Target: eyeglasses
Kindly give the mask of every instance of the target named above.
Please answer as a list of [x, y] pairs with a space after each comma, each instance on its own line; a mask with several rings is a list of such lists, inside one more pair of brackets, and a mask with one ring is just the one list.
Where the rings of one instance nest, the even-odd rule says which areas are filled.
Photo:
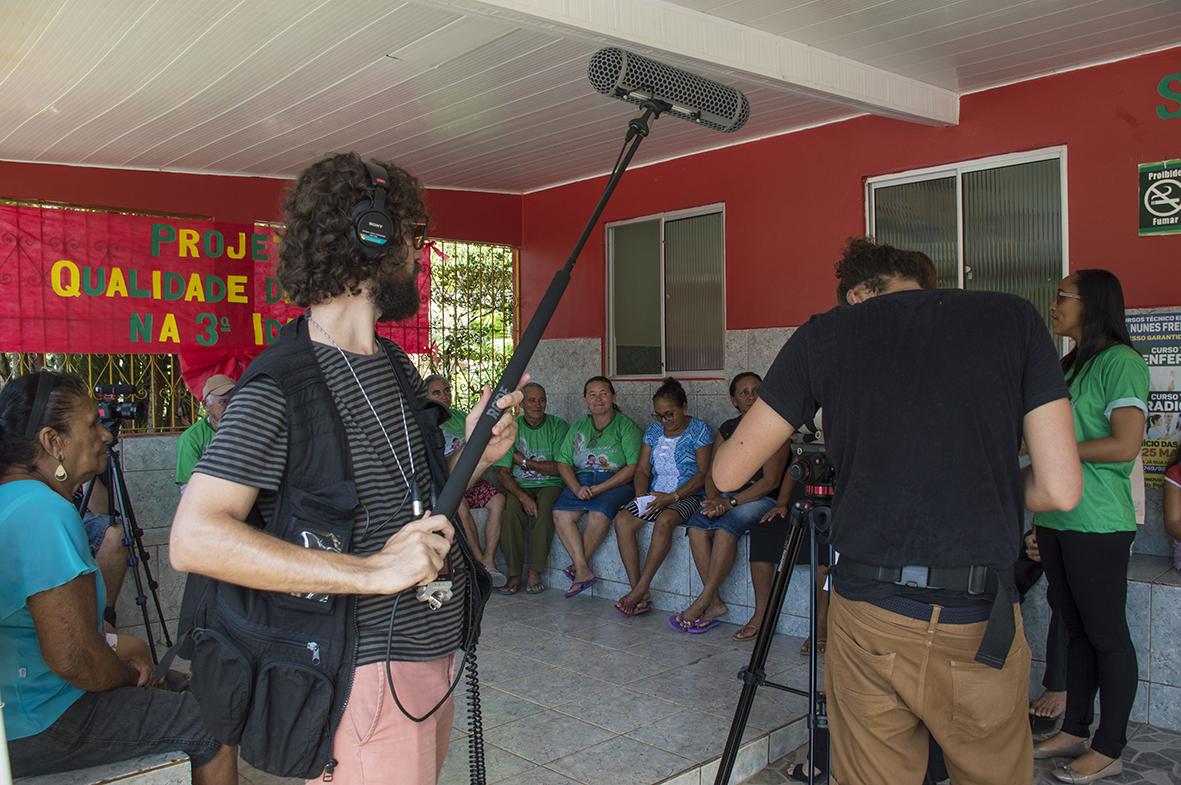
[[653, 419], [665, 422], [672, 422], [677, 416], [675, 412], [660, 413], [654, 412], [651, 415]]
[[412, 231], [412, 238], [413, 246], [416, 250], [420, 250], [428, 243], [428, 225], [424, 222], [413, 224]]
[[1059, 305], [1063, 304], [1064, 300], [1068, 299], [1080, 301], [1083, 299], [1081, 295], [1064, 291], [1059, 289], [1056, 294], [1055, 304]]

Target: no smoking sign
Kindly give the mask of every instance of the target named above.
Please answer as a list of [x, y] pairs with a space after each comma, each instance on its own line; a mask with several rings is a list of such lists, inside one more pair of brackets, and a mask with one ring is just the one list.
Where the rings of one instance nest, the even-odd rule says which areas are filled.
[[1139, 165], [1139, 235], [1149, 235], [1181, 234], [1181, 158], [1162, 162]]

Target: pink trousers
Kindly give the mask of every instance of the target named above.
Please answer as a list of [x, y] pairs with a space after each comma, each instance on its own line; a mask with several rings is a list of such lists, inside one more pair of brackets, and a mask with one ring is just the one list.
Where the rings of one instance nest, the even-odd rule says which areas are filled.
[[[406, 717], [394, 702], [388, 688], [384, 663], [373, 663], [356, 669], [348, 703], [335, 736], [333, 757], [337, 760], [333, 781], [335, 785], [435, 785], [446, 757], [454, 713], [452, 698], [425, 722], [416, 723]], [[436, 704], [449, 687], [453, 656], [425, 662], [391, 662], [390, 666], [399, 702], [413, 715], [422, 716]]]

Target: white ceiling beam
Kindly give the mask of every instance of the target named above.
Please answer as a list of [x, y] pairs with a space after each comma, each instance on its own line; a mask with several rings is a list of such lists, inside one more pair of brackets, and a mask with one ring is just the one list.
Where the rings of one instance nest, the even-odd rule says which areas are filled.
[[958, 124], [959, 98], [957, 93], [740, 24], [660, 0], [434, 0], [437, 4], [455, 7], [557, 31], [564, 35], [645, 50], [657, 57], [663, 53], [734, 71], [770, 87], [802, 93], [863, 112], [931, 125]]

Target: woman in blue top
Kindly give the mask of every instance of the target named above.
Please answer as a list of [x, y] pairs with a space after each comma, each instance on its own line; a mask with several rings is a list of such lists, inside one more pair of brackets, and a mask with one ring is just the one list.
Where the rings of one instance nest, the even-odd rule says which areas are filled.
[[[701, 494], [710, 465], [714, 436], [709, 424], [688, 415], [686, 395], [681, 383], [668, 377], [653, 396], [654, 421], [645, 431], [634, 480], [636, 498], [621, 509], [615, 517], [615, 529], [619, 551], [632, 589], [615, 603], [616, 609], [627, 617], [651, 611], [649, 585], [670, 550], [673, 528], [693, 515], [701, 505]], [[653, 524], [650, 546], [642, 565], [637, 537], [638, 532], [648, 521]], [[648, 502], [642, 511], [641, 501]]]
[[111, 435], [100, 422], [96, 406], [80, 377], [44, 371], [12, 380], [0, 393], [0, 548], [6, 563], [0, 574], [0, 691], [13, 774], [18, 777], [66, 771], [158, 752], [182, 750], [190, 754], [194, 784], [227, 785], [237, 782], [237, 751], [220, 745], [203, 729], [196, 699], [189, 693], [176, 693], [145, 686], [151, 675], [151, 664], [129, 653], [125, 642], [103, 633], [104, 588], [80, 516], [71, 501], [76, 488], [105, 470]]

